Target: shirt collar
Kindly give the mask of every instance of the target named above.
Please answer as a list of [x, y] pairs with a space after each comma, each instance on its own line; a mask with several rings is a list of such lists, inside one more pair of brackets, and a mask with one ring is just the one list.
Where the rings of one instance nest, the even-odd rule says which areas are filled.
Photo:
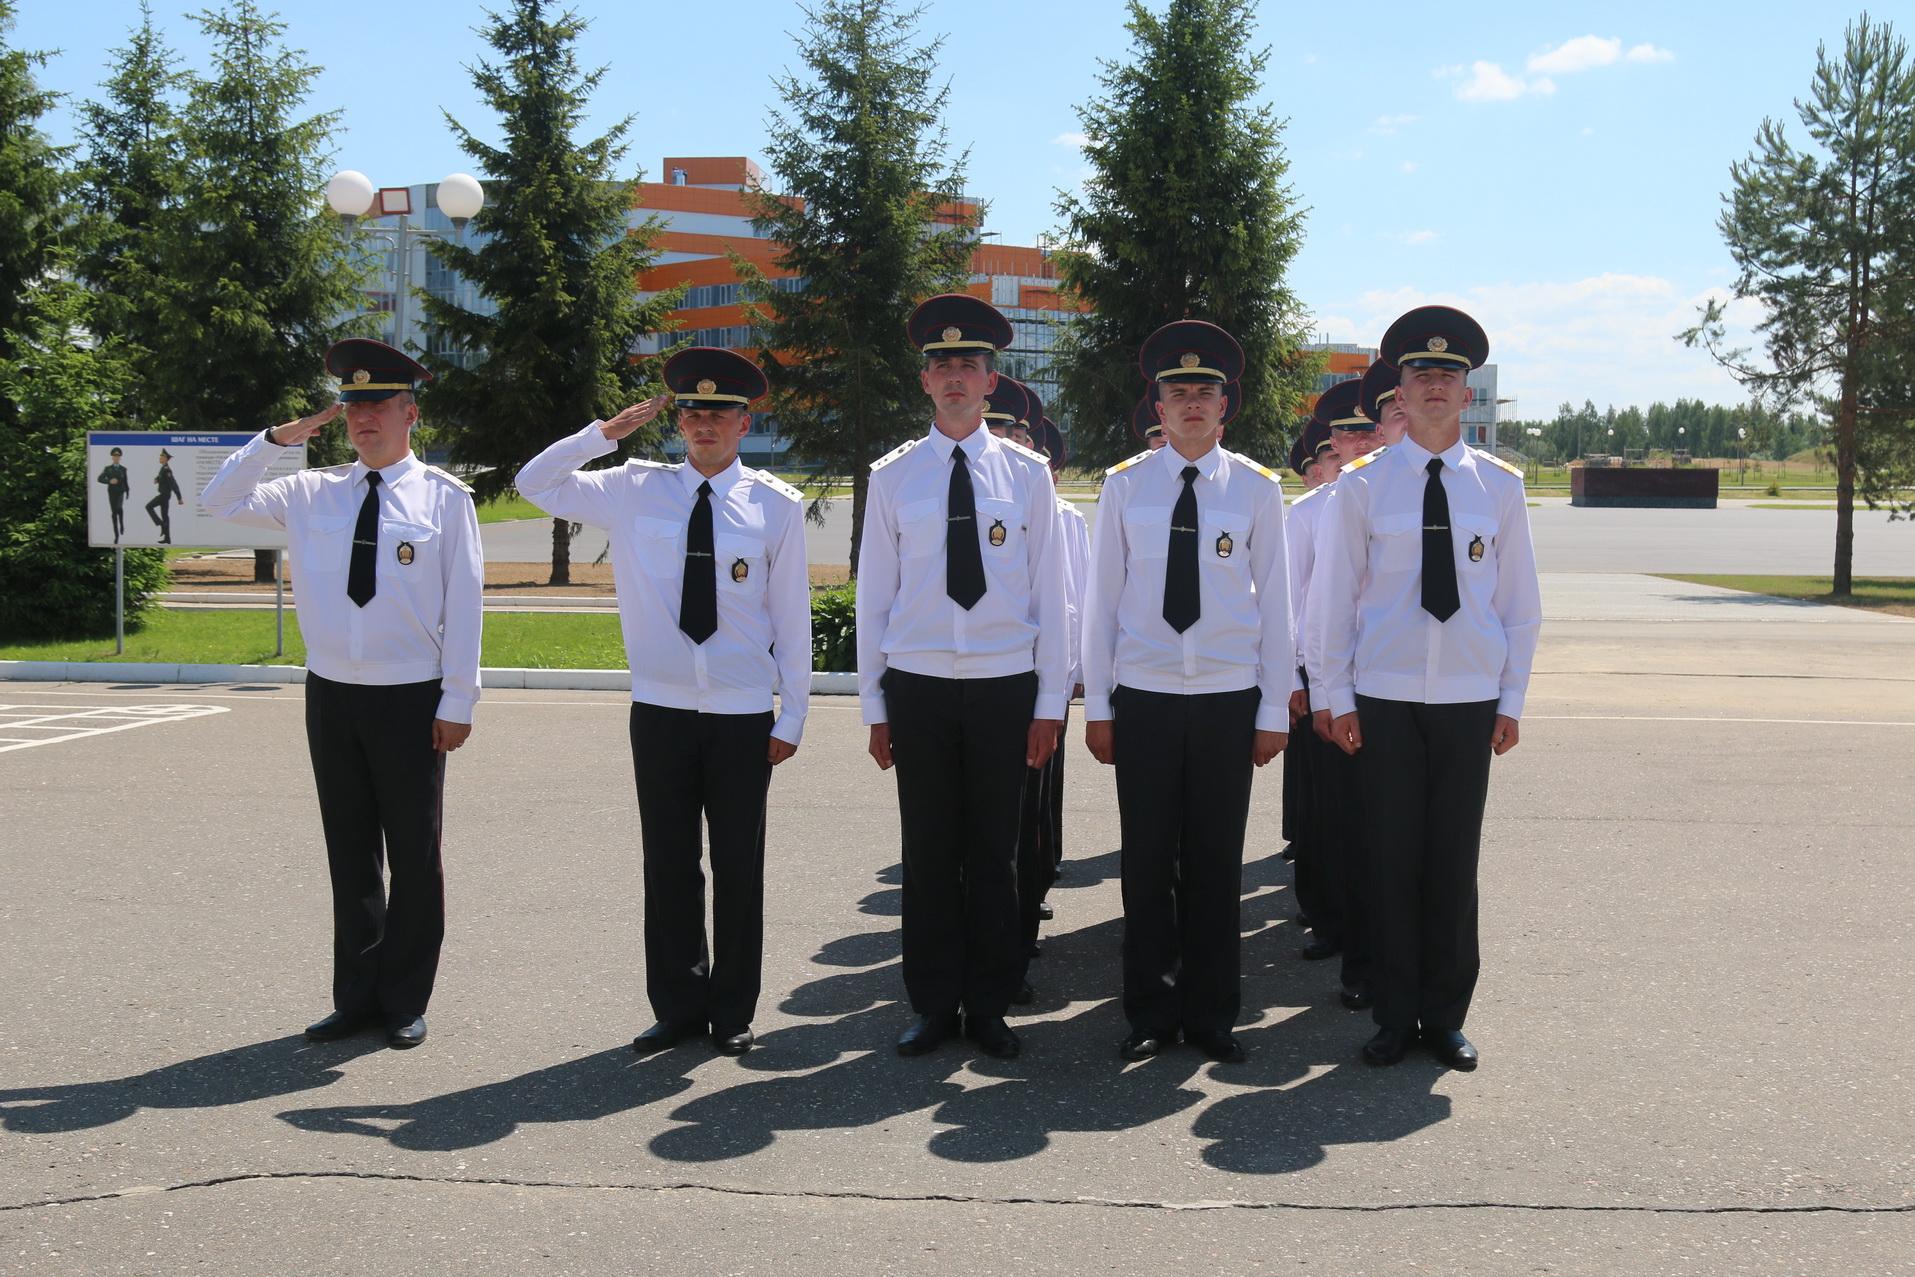
[[995, 446], [997, 441], [987, 428], [981, 425], [961, 442], [952, 439], [933, 424], [927, 440], [941, 463], [949, 463], [954, 449], [963, 448], [968, 465], [974, 463]]
[[[409, 451], [401, 460], [379, 470], [382, 484], [388, 487], [410, 476], [425, 465]], [[361, 461], [355, 460], [351, 467], [350, 480], [353, 485], [363, 485], [370, 468]]]
[[1406, 435], [1405, 439], [1391, 450], [1400, 449], [1408, 453], [1418, 469], [1426, 469], [1429, 459], [1440, 455], [1447, 469], [1460, 471], [1467, 448], [1460, 435], [1456, 442], [1439, 454], [1430, 452]]
[[1193, 462], [1186, 459], [1169, 444], [1158, 450], [1161, 463], [1181, 482], [1181, 472], [1188, 465], [1195, 465], [1204, 479], [1213, 479], [1222, 461], [1222, 450], [1214, 444], [1209, 451]]
[[[738, 482], [742, 473], [741, 464], [735, 456], [729, 466], [709, 480], [714, 495], [722, 495]], [[699, 486], [707, 479], [688, 460], [679, 465], [679, 475], [687, 491], [695, 495]]]

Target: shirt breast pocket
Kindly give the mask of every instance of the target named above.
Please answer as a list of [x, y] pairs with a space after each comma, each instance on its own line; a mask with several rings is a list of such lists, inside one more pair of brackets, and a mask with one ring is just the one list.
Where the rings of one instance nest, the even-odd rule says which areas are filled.
[[403, 574], [422, 569], [428, 561], [436, 563], [439, 545], [436, 528], [424, 523], [402, 520], [386, 519], [381, 521], [380, 543], [378, 551], [385, 564], [397, 569]]
[[1472, 513], [1455, 513], [1452, 519], [1456, 532], [1455, 539], [1460, 565], [1465, 571], [1481, 572], [1493, 569], [1495, 541], [1499, 523], [1494, 518]]
[[307, 519], [302, 548], [307, 567], [317, 571], [344, 572], [348, 566], [355, 518], [351, 516], [316, 516]]
[[1124, 511], [1125, 530], [1130, 556], [1139, 559], [1155, 559], [1167, 557], [1169, 526], [1172, 508], [1166, 507], [1131, 507]]
[[985, 553], [1008, 557], [1021, 553], [1026, 529], [1023, 504], [1017, 501], [998, 498], [979, 498], [976, 502], [976, 511]]
[[944, 522], [939, 516], [939, 501], [935, 498], [928, 498], [900, 505], [897, 510], [897, 520], [900, 558], [914, 558], [930, 554], [941, 548], [944, 542]]
[[1422, 551], [1421, 514], [1397, 514], [1374, 519], [1372, 540], [1378, 567], [1385, 571], [1403, 571], [1420, 569]]
[[639, 565], [649, 574], [656, 577], [672, 577], [682, 572], [684, 556], [679, 543], [679, 536], [685, 526], [677, 521], [646, 516], [634, 516], [632, 521]]
[[753, 537], [726, 534], [713, 537], [720, 590], [745, 595], [762, 594], [766, 583], [767, 555], [765, 543]]
[[1198, 558], [1200, 562], [1224, 569], [1240, 569], [1248, 560], [1247, 536], [1250, 524], [1249, 516], [1235, 510], [1202, 511]]

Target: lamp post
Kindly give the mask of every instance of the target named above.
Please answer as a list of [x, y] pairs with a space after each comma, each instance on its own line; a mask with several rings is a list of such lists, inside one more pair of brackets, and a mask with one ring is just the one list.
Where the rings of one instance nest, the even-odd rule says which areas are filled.
[[[445, 232], [413, 227], [408, 219], [412, 212], [410, 187], [376, 189], [363, 173], [346, 169], [334, 175], [325, 187], [328, 205], [354, 233], [387, 241], [396, 252], [393, 345], [402, 346], [405, 339], [407, 306], [412, 281], [412, 254], [416, 241], [448, 238]], [[437, 205], [453, 223], [453, 235], [462, 237], [466, 225], [485, 205], [483, 186], [470, 175], [455, 172], [438, 184]], [[357, 227], [359, 218], [396, 216], [399, 223], [394, 231]]]

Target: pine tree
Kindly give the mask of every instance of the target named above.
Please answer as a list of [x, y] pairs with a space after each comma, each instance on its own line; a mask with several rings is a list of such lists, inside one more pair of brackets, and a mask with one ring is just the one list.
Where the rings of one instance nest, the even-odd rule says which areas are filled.
[[[504, 147], [490, 147], [448, 114], [447, 121], [487, 178], [488, 203], [471, 225], [487, 238], [478, 248], [442, 241], [429, 246], [439, 260], [475, 284], [497, 311], [481, 314], [420, 292], [426, 320], [454, 352], [423, 357], [436, 376], [421, 396], [424, 411], [451, 435], [453, 459], [487, 469], [473, 480], [482, 499], [507, 491], [520, 466], [558, 439], [596, 418], [608, 418], [646, 394], [660, 361], [631, 354], [640, 336], [668, 328], [677, 290], [641, 300], [634, 279], [656, 261], [657, 222], [627, 227], [637, 179], [617, 180], [630, 115], [589, 142], [573, 137], [606, 70], [581, 71], [575, 44], [588, 25], [569, 10], [552, 17], [547, 0], [513, 0], [482, 32], [501, 62], [482, 62], [472, 78], [503, 125]], [[570, 524], [555, 518], [550, 584], [569, 584]], [[625, 440], [616, 459], [655, 441], [655, 432], [642, 432]]]
[[1146, 387], [1135, 360], [1147, 334], [1170, 321], [1201, 318], [1235, 335], [1246, 355], [1242, 407], [1225, 435], [1231, 449], [1280, 466], [1320, 362], [1299, 349], [1306, 327], [1284, 275], [1302, 243], [1302, 214], [1284, 180], [1288, 167], [1281, 141], [1284, 123], [1254, 102], [1269, 53], [1251, 50], [1252, 0], [1170, 0], [1163, 17], [1130, 0], [1131, 56], [1102, 64], [1103, 96], [1080, 108], [1090, 176], [1081, 196], [1062, 196], [1056, 208], [1066, 227], [1058, 260], [1063, 296], [1083, 311], [1066, 327], [1056, 356], [1061, 408], [1070, 415], [1073, 449], [1085, 463], [1106, 463], [1135, 452], [1129, 416]]
[[177, 136], [186, 168], [183, 198], [160, 213], [155, 257], [160, 273], [136, 304], [147, 308], [139, 369], [149, 407], [185, 430], [253, 430], [311, 412], [326, 392], [323, 356], [334, 340], [365, 328], [359, 319], [361, 275], [346, 247], [345, 234], [321, 198], [338, 111], [299, 117], [318, 69], [281, 42], [286, 26], [248, 0], [237, 0], [226, 10], [204, 12], [195, 17], [214, 46], [212, 75], [189, 77]]
[[1765, 118], [1750, 156], [1734, 165], [1718, 226], [1739, 270], [1733, 296], [1760, 300], [1765, 316], [1756, 326], [1768, 360], [1757, 364], [1748, 350], [1726, 348], [1725, 302], [1711, 300], [1682, 341], [1704, 347], [1762, 400], [1781, 410], [1806, 400], [1820, 403], [1831, 419], [1836, 481], [1836, 530], [1832, 593], [1852, 592], [1853, 506], [1861, 463], [1886, 468], [1862, 490], [1874, 502], [1915, 459], [1906, 441], [1915, 407], [1906, 396], [1915, 384], [1905, 371], [1915, 365], [1915, 74], [1905, 42], [1865, 14], [1847, 29], [1839, 55], [1820, 46], [1810, 96], [1793, 104], [1814, 148], [1800, 151], [1785, 136], [1782, 123]]
[[[71, 234], [78, 221], [66, 152], [51, 145], [38, 124], [56, 99], [38, 86], [33, 73], [44, 56], [13, 49], [0, 40], [0, 639], [17, 640], [90, 636], [110, 631], [114, 614], [112, 554], [85, 544], [86, 430], [108, 427], [126, 371], [108, 346], [79, 340], [83, 315], [79, 290], [63, 277], [73, 264]], [[125, 552], [130, 616], [137, 618], [149, 595], [165, 585], [164, 557], [157, 549]], [[14, 10], [0, 0], [0, 39], [11, 28]]]
[[771, 116], [768, 160], [783, 189], [749, 196], [757, 230], [777, 243], [776, 266], [802, 281], [798, 291], [781, 291], [741, 257], [733, 257], [759, 319], [763, 359], [773, 390], [769, 408], [795, 454], [819, 469], [819, 488], [810, 513], [819, 518], [828, 485], [848, 473], [852, 486], [851, 564], [855, 575], [870, 462], [925, 428], [928, 411], [920, 380], [923, 360], [904, 335], [907, 318], [924, 297], [962, 286], [967, 277], [976, 217], [952, 215], [962, 180], [962, 155], [949, 160], [940, 118], [948, 92], [932, 84], [940, 41], [916, 42], [921, 8], [902, 9], [892, 0], [821, 0], [796, 43], [810, 76], [785, 75], [774, 82], [786, 109]]
[[[152, 369], [153, 353], [173, 320], [160, 292], [165, 273], [160, 239], [168, 218], [177, 213], [188, 187], [176, 98], [182, 79], [173, 53], [154, 24], [150, 7], [142, 2], [140, 25], [129, 33], [128, 45], [115, 51], [103, 102], [87, 101], [80, 110], [86, 155], [81, 169], [83, 203], [94, 216], [87, 228], [87, 242], [77, 261], [78, 274], [91, 288], [93, 305], [88, 328], [115, 336], [124, 357], [144, 372]], [[130, 378], [121, 412], [125, 425], [152, 427], [167, 419], [172, 405], [154, 397], [155, 383], [146, 376]]]

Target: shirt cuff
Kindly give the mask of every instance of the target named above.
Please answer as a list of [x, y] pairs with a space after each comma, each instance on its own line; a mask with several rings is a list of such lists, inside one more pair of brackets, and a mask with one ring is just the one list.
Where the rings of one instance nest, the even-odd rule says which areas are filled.
[[1498, 700], [1497, 714], [1513, 719], [1520, 720], [1526, 699], [1526, 691], [1506, 688]]
[[1110, 693], [1093, 693], [1087, 689], [1084, 699], [1086, 721], [1108, 721], [1113, 718]]
[[860, 701], [863, 724], [869, 726], [888, 723], [888, 716], [883, 695], [881, 693], [874, 695], [860, 695]]
[[1066, 716], [1066, 709], [1069, 699], [1068, 692], [1061, 694], [1039, 694], [1036, 698], [1033, 713], [1033, 719], [1063, 720]]
[[795, 747], [800, 745], [805, 723], [805, 715], [800, 714], [780, 713], [771, 730], [770, 735]]
[[1288, 733], [1290, 729], [1289, 713], [1287, 704], [1273, 702], [1266, 699], [1259, 703], [1255, 723], [1255, 730], [1270, 732]]
[[473, 718], [474, 704], [472, 700], [443, 692], [435, 717], [442, 720], [455, 723], [470, 724]]
[[1356, 695], [1353, 686], [1343, 686], [1328, 689], [1327, 698], [1327, 706], [1333, 718], [1356, 712]]

